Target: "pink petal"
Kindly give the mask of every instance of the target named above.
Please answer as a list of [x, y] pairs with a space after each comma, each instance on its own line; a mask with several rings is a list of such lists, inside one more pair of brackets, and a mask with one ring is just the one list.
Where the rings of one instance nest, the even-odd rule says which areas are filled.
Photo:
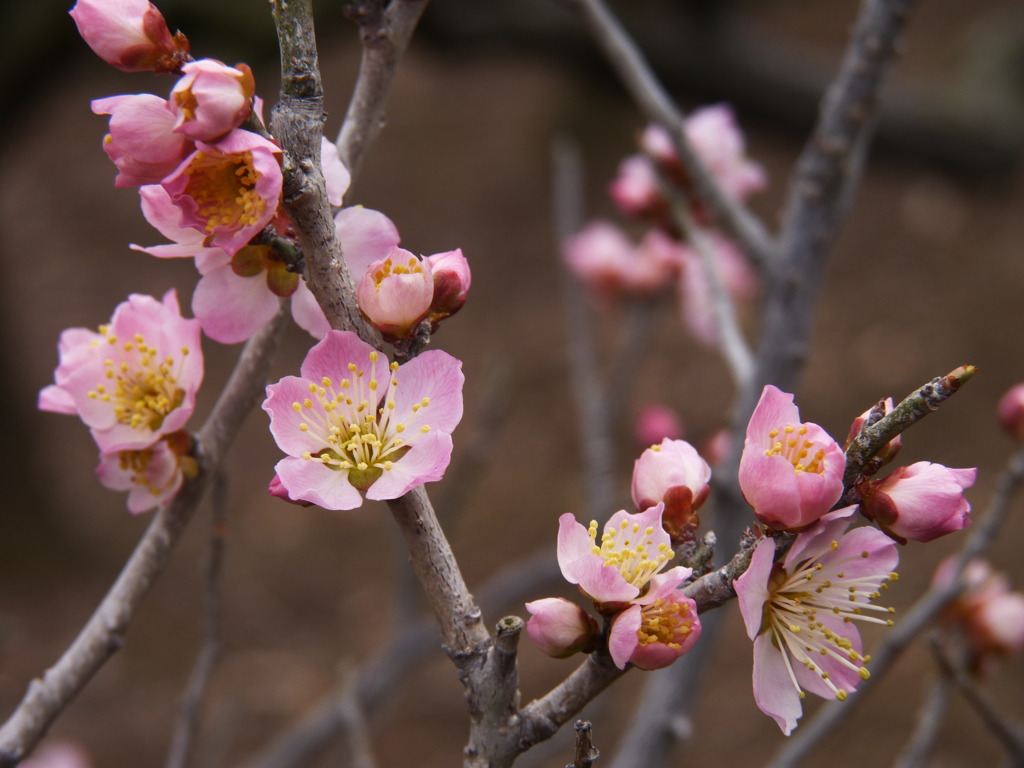
[[637, 633], [640, 628], [642, 619], [641, 609], [640, 605], [633, 605], [616, 616], [612, 624], [608, 641], [609, 652], [613, 661], [619, 669], [624, 669], [639, 645]]
[[316, 299], [308, 287], [304, 279], [300, 279], [296, 290], [291, 297], [291, 308], [293, 317], [297, 325], [318, 340], [322, 340], [331, 328], [330, 324]]
[[228, 264], [211, 271], [201, 278], [195, 289], [192, 301], [192, 309], [207, 336], [223, 344], [233, 344], [247, 340], [275, 316], [279, 306], [279, 299], [268, 290], [264, 272], [252, 277], [240, 277]]
[[341, 244], [346, 264], [353, 281], [357, 284], [362, 278], [371, 263], [385, 258], [399, 243], [401, 239], [397, 229], [390, 219], [378, 211], [358, 206], [341, 209], [335, 217], [336, 234]]
[[366, 493], [367, 499], [382, 500], [398, 498], [416, 486], [441, 479], [449, 463], [453, 443], [450, 435], [440, 432], [431, 432], [418, 439], [407, 454], [393, 464], [391, 470], [384, 470], [382, 476], [370, 486]]
[[760, 634], [764, 606], [770, 595], [767, 584], [772, 570], [775, 551], [774, 539], [764, 538], [757, 544], [747, 570], [733, 582], [740, 610], [748, 636], [752, 641]]
[[[297, 412], [293, 407], [294, 402], [302, 403], [309, 395], [309, 380], [292, 376], [286, 376], [278, 382], [267, 387], [267, 397], [262, 405], [263, 409], [270, 417], [270, 430], [279, 448], [291, 456], [299, 457], [306, 451], [316, 453], [326, 447], [326, 443], [316, 437], [309, 431], [302, 431], [299, 426], [310, 418], [310, 411]], [[314, 404], [317, 413], [323, 414], [318, 404]]]
[[753, 687], [755, 702], [760, 710], [774, 719], [786, 736], [790, 735], [802, 713], [801, 698], [786, 668], [782, 653], [772, 644], [770, 634], [766, 633], [759, 636], [754, 640]]
[[319, 461], [302, 459], [293, 457], [286, 457], [277, 463], [275, 469], [288, 493], [292, 498], [311, 502], [326, 509], [337, 510], [357, 509], [362, 503], [362, 495], [349, 483], [347, 473], [330, 469]]
[[[399, 385], [394, 389], [395, 415], [405, 425], [411, 441], [424, 425], [429, 425], [431, 429], [451, 433], [460, 421], [463, 413], [463, 392], [464, 378], [461, 361], [440, 350], [428, 350], [402, 366], [394, 373]], [[429, 405], [421, 407], [413, 413], [413, 405], [421, 404], [424, 397], [429, 398]]]

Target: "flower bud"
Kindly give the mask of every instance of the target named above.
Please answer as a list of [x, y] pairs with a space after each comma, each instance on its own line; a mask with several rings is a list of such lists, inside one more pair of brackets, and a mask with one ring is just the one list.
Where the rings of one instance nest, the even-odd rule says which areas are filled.
[[357, 296], [360, 309], [372, 325], [379, 330], [390, 340], [411, 337], [430, 308], [434, 292], [431, 263], [427, 260], [421, 260], [408, 251], [395, 247], [385, 259], [372, 263], [358, 285]]
[[977, 468], [956, 469], [923, 460], [907, 467], [900, 467], [881, 480], [862, 483], [858, 488], [861, 495], [861, 510], [864, 515], [878, 522], [884, 531], [903, 544], [910, 540], [926, 542], [960, 529], [969, 524], [970, 505], [964, 496], [964, 490], [975, 483]]
[[253, 76], [248, 66], [241, 64], [236, 68], [228, 66], [214, 59], [202, 59], [185, 64], [182, 69], [183, 75], [174, 87], [170, 96], [170, 105], [177, 118], [173, 130], [195, 141], [214, 142], [241, 124], [250, 116], [255, 88]]
[[1004, 429], [1012, 436], [1018, 440], [1024, 440], [1024, 382], [1010, 388], [1000, 400], [997, 406], [997, 416]]
[[78, 0], [70, 13], [82, 37], [94, 52], [112, 66], [127, 72], [145, 71], [176, 72], [189, 55], [189, 42], [180, 31], [172, 36], [161, 13], [149, 0]]
[[579, 652], [589, 652], [592, 648], [597, 632], [597, 622], [580, 607], [565, 598], [547, 598], [524, 604], [531, 616], [527, 624], [527, 633], [540, 650], [553, 658], [565, 658]]
[[647, 449], [635, 463], [632, 482], [632, 497], [638, 509], [642, 511], [661, 502], [666, 504], [661, 524], [673, 539], [684, 538], [688, 531], [691, 535], [698, 523], [696, 512], [709, 495], [710, 468], [693, 446], [682, 440], [672, 440], [665, 438], [660, 444]]
[[471, 281], [471, 275], [468, 262], [459, 248], [452, 251], [435, 254], [426, 258], [430, 265], [433, 278], [433, 294], [428, 319], [434, 324], [447, 317], [456, 313], [465, 303]]

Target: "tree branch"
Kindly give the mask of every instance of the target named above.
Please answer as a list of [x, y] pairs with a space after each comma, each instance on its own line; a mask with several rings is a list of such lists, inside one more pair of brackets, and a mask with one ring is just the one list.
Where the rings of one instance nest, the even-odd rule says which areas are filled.
[[186, 481], [176, 497], [158, 511], [115, 582], [79, 634], [53, 667], [31, 683], [24, 698], [0, 730], [0, 768], [14, 766], [32, 750], [64, 708], [113, 654], [120, 649], [130, 621], [167, 563], [185, 527], [192, 518], [212, 476], [218, 472], [221, 463], [244, 418], [262, 396], [271, 358], [285, 323], [285, 317], [279, 313], [275, 320], [258, 332], [247, 344], [228, 383], [198, 435], [200, 475]]

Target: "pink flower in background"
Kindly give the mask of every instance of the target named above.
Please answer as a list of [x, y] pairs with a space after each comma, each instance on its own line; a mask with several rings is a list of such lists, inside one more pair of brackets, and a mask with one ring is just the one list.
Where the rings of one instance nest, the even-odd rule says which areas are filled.
[[283, 181], [280, 165], [281, 151], [276, 144], [248, 131], [237, 129], [215, 143], [197, 142], [195, 151], [185, 159], [175, 171], [161, 182], [170, 202], [179, 212], [181, 226], [199, 231], [204, 235], [206, 244], [218, 247], [233, 255], [273, 220], [276, 215]]
[[172, 499], [180, 488], [184, 478], [179, 458], [166, 441], [159, 440], [150, 447], [142, 449], [118, 451], [103, 454], [96, 472], [101, 483], [109, 489], [129, 492], [127, 504], [133, 515], [148, 511]]
[[923, 461], [904, 467], [899, 467], [881, 480], [861, 483], [858, 488], [862, 501], [862, 512], [903, 544], [908, 540], [926, 542], [960, 529], [969, 524], [970, 505], [964, 496], [964, 490], [975, 483], [977, 468], [953, 469], [931, 462]]
[[147, 0], [78, 0], [70, 13], [82, 37], [93, 51], [109, 64], [125, 72], [145, 71], [172, 72], [178, 70], [182, 63], [188, 59], [189, 45], [184, 35], [179, 32], [172, 36], [164, 18], [156, 7]]
[[398, 498], [416, 486], [441, 479], [449, 462], [452, 448], [451, 432], [461, 419], [463, 378], [460, 361], [437, 349], [425, 352], [404, 365], [390, 364], [379, 352], [352, 333], [331, 330], [307, 355], [299, 377], [289, 376], [268, 387], [263, 409], [270, 415], [272, 433], [279, 447], [289, 455], [275, 466], [290, 499], [312, 502], [328, 509], [351, 509], [362, 505], [362, 495], [375, 500]]
[[1004, 429], [1012, 436], [1018, 440], [1024, 440], [1024, 383], [1019, 383], [1008, 390], [1002, 397], [997, 406], [997, 418]]
[[680, 439], [684, 437], [685, 429], [683, 422], [677, 412], [665, 405], [658, 403], [648, 403], [641, 408], [634, 426], [634, 435], [636, 444], [644, 448], [659, 443], [664, 439]]
[[469, 264], [460, 248], [451, 251], [438, 253], [425, 258], [430, 264], [433, 281], [433, 294], [428, 319], [433, 324], [456, 313], [465, 303], [471, 283], [471, 276]]
[[788, 736], [802, 713], [801, 700], [805, 691], [827, 698], [845, 699], [868, 674], [856, 622], [891, 624], [891, 619], [872, 616], [872, 611], [888, 615], [892, 610], [872, 603], [885, 582], [895, 578], [894, 569], [899, 559], [895, 544], [880, 531], [866, 526], [846, 532], [857, 507], [848, 507], [825, 515], [797, 538], [781, 564], [774, 563], [775, 541], [768, 537], [757, 544], [749, 568], [734, 583], [747, 634], [754, 643], [753, 689], [758, 708], [773, 718]]
[[618, 668], [623, 669], [628, 662], [641, 669], [652, 670], [667, 667], [691, 648], [700, 636], [701, 627], [695, 602], [668, 581], [652, 586], [650, 590], [617, 615], [612, 622], [608, 642], [610, 655]]
[[742, 493], [760, 521], [769, 527], [787, 530], [799, 529], [809, 525], [829, 511], [842, 495], [845, 458], [841, 448], [821, 427], [813, 423], [802, 423], [793, 396], [767, 384], [748, 424], [739, 470], [739, 482]]
[[586, 595], [599, 604], [628, 603], [665, 582], [675, 587], [691, 575], [691, 569], [680, 566], [661, 572], [674, 555], [669, 536], [662, 527], [663, 503], [636, 514], [629, 514], [624, 511], [615, 512], [605, 526], [599, 544], [597, 540], [598, 524], [594, 521], [585, 529], [569, 512], [559, 518], [557, 557], [562, 574], [571, 584], [577, 584]]
[[181, 162], [193, 149], [192, 144], [187, 138], [173, 132], [175, 116], [167, 101], [151, 94], [115, 96], [91, 101], [91, 108], [95, 114], [110, 115], [109, 130], [103, 141], [103, 148], [119, 171], [115, 181], [117, 187], [135, 186], [158, 183], [177, 168]]
[[577, 605], [563, 598], [545, 598], [524, 604], [531, 616], [526, 628], [531, 639], [543, 653], [555, 658], [566, 658], [578, 652], [589, 652], [592, 648], [599, 630], [596, 621]]
[[173, 128], [175, 132], [195, 141], [213, 142], [239, 126], [248, 118], [252, 110], [252, 101], [255, 91], [255, 85], [251, 70], [243, 63], [234, 68], [213, 59], [202, 59], [187, 63], [182, 68], [183, 75], [176, 84], [170, 94], [170, 107], [176, 118]]
[[638, 509], [643, 510], [663, 502], [664, 508], [662, 524], [674, 539], [683, 536], [688, 528], [692, 530], [697, 525], [696, 512], [708, 497], [710, 489], [711, 468], [692, 445], [685, 441], [665, 438], [661, 443], [645, 450], [635, 463], [632, 480], [632, 498]]
[[[679, 292], [680, 304], [684, 324], [696, 339], [709, 348], [716, 348], [718, 343], [716, 323], [711, 295], [702, 261], [696, 251], [688, 245], [682, 243], [679, 247], [682, 267], [680, 271]], [[736, 303], [740, 305], [753, 299], [759, 288], [759, 280], [744, 257], [733, 242], [716, 231], [706, 233], [714, 255], [715, 266], [726, 289]]]
[[624, 214], [635, 217], [648, 216], [656, 216], [664, 213], [667, 207], [655, 172], [648, 158], [642, 155], [632, 155], [627, 157], [620, 163], [617, 176], [609, 186], [609, 195]]
[[629, 240], [622, 229], [606, 221], [594, 221], [567, 241], [564, 248], [564, 257], [570, 269], [587, 287], [601, 297], [611, 297], [623, 293], [642, 295], [653, 295], [663, 291], [674, 282], [680, 266], [680, 253], [678, 245], [661, 233], [651, 231], [638, 248]]
[[85, 750], [75, 742], [64, 740], [54, 739], [43, 744], [27, 759], [20, 763], [21, 768], [91, 768], [92, 764]]
[[426, 316], [430, 308], [434, 292], [434, 284], [430, 261], [420, 259], [409, 251], [396, 247], [385, 258], [371, 264], [357, 286], [357, 297], [361, 313], [389, 340], [408, 338], [414, 334], [418, 325]]
[[59, 345], [60, 363], [55, 372], [55, 384], [40, 391], [39, 406], [42, 410], [78, 414], [90, 430], [103, 453], [150, 448], [160, 437], [180, 430], [192, 413], [196, 394], [203, 378], [203, 362], [198, 321], [181, 318], [176, 295], [172, 289], [160, 301], [148, 296], [134, 294], [117, 307], [109, 324], [101, 327], [98, 333], [82, 329], [69, 329], [62, 334]]

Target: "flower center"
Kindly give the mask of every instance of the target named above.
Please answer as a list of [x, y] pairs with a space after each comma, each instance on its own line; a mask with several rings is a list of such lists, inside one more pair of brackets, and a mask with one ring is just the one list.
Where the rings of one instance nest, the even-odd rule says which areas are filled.
[[623, 520], [618, 527], [606, 526], [601, 538], [600, 546], [596, 545], [597, 521], [590, 521], [589, 534], [595, 543], [592, 549], [593, 553], [602, 557], [606, 564], [617, 568], [627, 582], [638, 588], [643, 588], [650, 580], [653, 575], [661, 571], [664, 566], [674, 555], [668, 544], [662, 542], [655, 546], [652, 537], [655, 528], [647, 526], [642, 532], [638, 523]]
[[406, 264], [395, 263], [390, 256], [386, 258], [378, 269], [374, 271], [373, 276], [375, 287], [379, 290], [383, 282], [392, 275], [423, 274], [423, 269], [420, 260], [414, 256], [410, 256]]
[[[117, 421], [134, 429], [140, 428], [158, 432], [167, 415], [183, 403], [186, 391], [177, 386], [178, 371], [174, 359], [170, 355], [158, 360], [159, 351], [146, 343], [141, 334], [135, 334], [132, 340], [121, 344], [118, 362], [111, 358], [104, 359], [104, 381], [88, 392], [88, 397], [112, 404]], [[120, 340], [102, 325], [100, 331], [109, 345], [116, 346]], [[183, 346], [180, 350], [183, 358], [189, 354], [188, 348]]]
[[[809, 670], [818, 674], [839, 700], [846, 699], [846, 691], [836, 686], [819, 662], [829, 659], [854, 672], [862, 679], [868, 679], [869, 672], [865, 665], [871, 659], [860, 654], [853, 646], [853, 642], [834, 629], [837, 620], [845, 624], [858, 621], [892, 626], [892, 620], [869, 615], [864, 612], [895, 613], [893, 608], [871, 604], [887, 586], [886, 581], [898, 579], [895, 571], [886, 577], [875, 574], [858, 577], [847, 577], [842, 569], [858, 558], [854, 557], [824, 564], [815, 557], [798, 565], [792, 574], [777, 567], [769, 582], [771, 595], [765, 607], [764, 623], [772, 633], [773, 641], [781, 650], [792, 682], [803, 698], [803, 694], [790, 665], [790, 656]], [[838, 541], [832, 540], [831, 551], [838, 550]], [[821, 616], [833, 617], [828, 625], [821, 620]], [[869, 552], [860, 552], [859, 558], [869, 558]]]
[[676, 603], [660, 598], [641, 608], [641, 625], [637, 632], [639, 644], [660, 643], [677, 650], [685, 638], [691, 633], [694, 620], [688, 603]]
[[[348, 375], [337, 382], [325, 376], [319, 384], [311, 382], [308, 387], [310, 396], [301, 402], [293, 402], [292, 408], [306, 417], [299, 425], [300, 430], [311, 433], [324, 443], [324, 448], [315, 453], [305, 452], [302, 459], [318, 460], [331, 469], [348, 472], [349, 483], [363, 492], [410, 449], [402, 435], [406, 430], [406, 425], [395, 418], [395, 392], [399, 384], [393, 374], [398, 368], [398, 363], [391, 363], [387, 389], [382, 395], [373, 364], [379, 359], [379, 352], [370, 353], [371, 368], [368, 374], [353, 363], [347, 364]], [[414, 414], [430, 405], [430, 399], [426, 397], [411, 407]], [[422, 433], [430, 432], [430, 426], [425, 424], [419, 428]]]
[[767, 457], [781, 456], [792, 464], [796, 473], [809, 472], [823, 474], [825, 470], [824, 460], [825, 450], [821, 448], [817, 448], [817, 444], [811, 439], [807, 438], [808, 429], [805, 424], [798, 427], [787, 425], [783, 430], [773, 429], [769, 432], [769, 437], [772, 442], [771, 448], [764, 450]]
[[142, 449], [140, 450], [127, 450], [118, 452], [118, 462], [122, 472], [128, 475], [131, 483], [142, 487], [154, 496], [159, 496], [173, 484], [177, 481], [177, 475], [172, 473], [169, 479], [161, 486], [156, 485], [149, 476], [149, 470], [155, 456], [155, 449]]
[[231, 230], [237, 230], [258, 223], [266, 204], [255, 188], [262, 175], [254, 168], [252, 153], [248, 151], [231, 154], [213, 154], [197, 150], [186, 170], [189, 179], [183, 192], [196, 202], [198, 216], [206, 220], [205, 231], [210, 235], [219, 227]]

